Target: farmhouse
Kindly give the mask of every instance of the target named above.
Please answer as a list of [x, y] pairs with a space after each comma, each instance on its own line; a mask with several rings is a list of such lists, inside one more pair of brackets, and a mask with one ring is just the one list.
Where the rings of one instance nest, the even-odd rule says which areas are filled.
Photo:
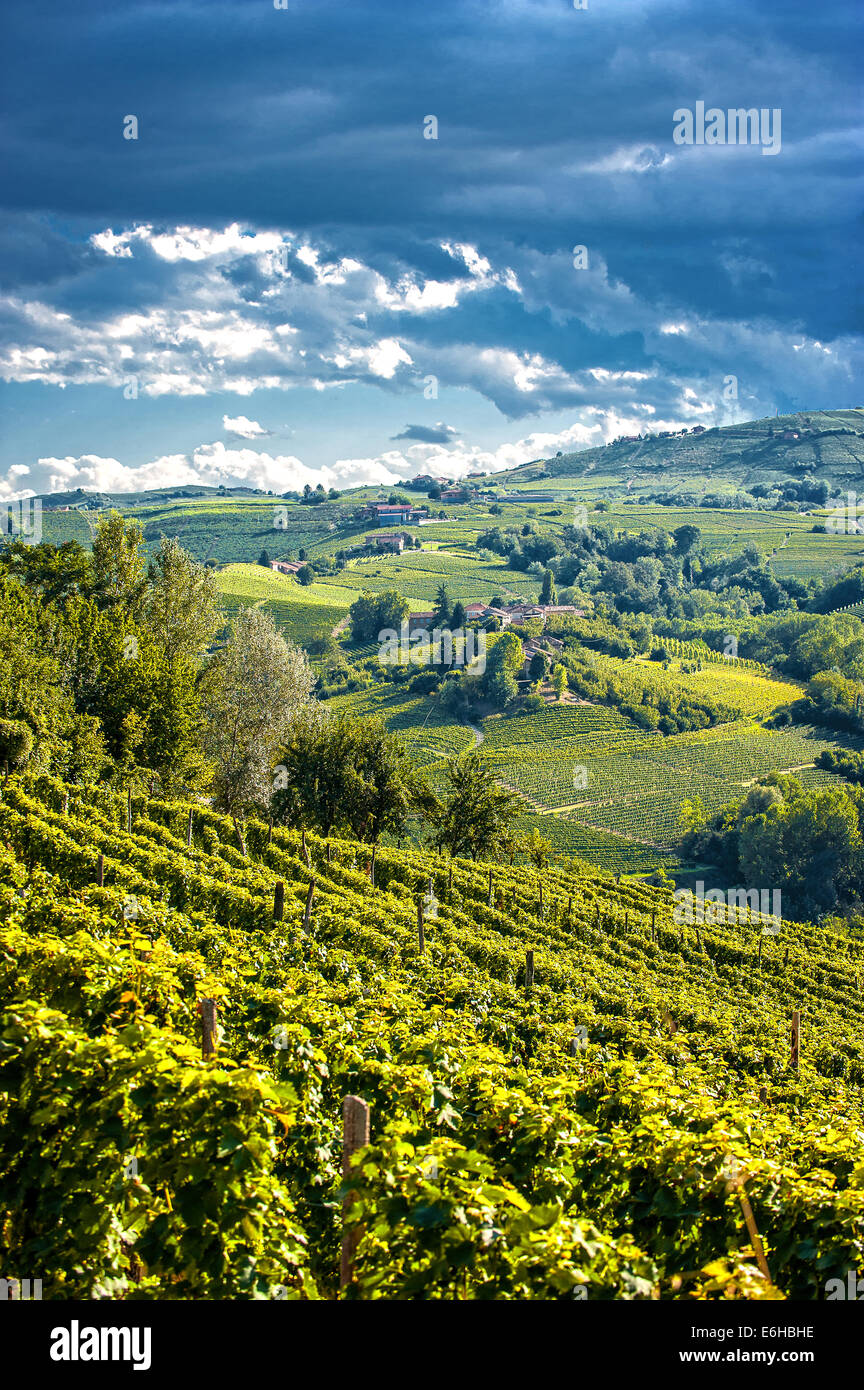
[[270, 561], [270, 569], [289, 575], [294, 575], [302, 568], [305, 562], [297, 561]]
[[428, 517], [428, 509], [424, 507], [417, 507], [410, 503], [389, 504], [381, 503], [372, 503], [364, 509], [364, 515], [375, 518], [378, 524], [387, 526], [415, 524], [422, 519]]
[[365, 535], [365, 543], [379, 550], [387, 550], [401, 553], [404, 548], [406, 541], [404, 534], [397, 532], [376, 532]]

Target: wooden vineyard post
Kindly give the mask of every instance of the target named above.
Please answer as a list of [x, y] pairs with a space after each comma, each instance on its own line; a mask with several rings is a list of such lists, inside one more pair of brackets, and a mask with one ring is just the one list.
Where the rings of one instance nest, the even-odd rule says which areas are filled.
[[277, 881], [274, 890], [274, 900], [273, 917], [275, 922], [282, 922], [284, 914], [285, 885], [283, 881]]
[[306, 832], [304, 827], [301, 833], [301, 850], [306, 866], [311, 868], [311, 863], [310, 856], [306, 841]]
[[271, 845], [273, 830], [273, 818], [272, 811], [268, 817], [268, 831], [266, 843], [267, 849]]
[[569, 895], [567, 905], [567, 920], [569, 924], [572, 919], [572, 896]]
[[[366, 1146], [370, 1142], [369, 1105], [358, 1096], [348, 1095], [343, 1100], [343, 1180], [350, 1175], [352, 1157], [356, 1151]], [[353, 1265], [360, 1234], [358, 1227], [347, 1231], [343, 1228], [340, 1273], [340, 1288], [344, 1289], [350, 1283], [353, 1276]], [[351, 1198], [350, 1194], [343, 1199], [343, 1222], [350, 1206]]]
[[527, 989], [533, 987], [534, 981], [534, 951], [526, 951], [525, 962], [525, 983]]
[[193, 809], [190, 807], [188, 815], [186, 838], [186, 844], [187, 848], [191, 848], [192, 844], [193, 822]]
[[127, 788], [127, 800], [126, 823], [126, 827], [127, 833], [131, 834], [132, 828], [132, 791], [131, 786]]
[[303, 923], [304, 930], [308, 930], [311, 920], [311, 911], [316, 889], [314, 877], [310, 883], [307, 895]]
[[96, 885], [100, 887], [104, 887], [104, 854], [100, 852], [97, 859], [96, 876]]
[[624, 929], [625, 935], [629, 933], [629, 912], [625, 912], [625, 916]]
[[493, 878], [492, 867], [489, 867], [488, 878], [487, 906], [491, 907], [493, 902]]
[[328, 841], [326, 846], [327, 860], [328, 865], [332, 864], [332, 847], [330, 842]]
[[449, 867], [448, 878], [448, 901], [449, 903], [452, 892], [453, 869], [452, 862]]
[[791, 1034], [790, 1065], [795, 1071], [799, 1071], [800, 1057], [801, 1017], [801, 1012], [797, 1010], [792, 1012]]
[[217, 1010], [216, 1001], [211, 998], [202, 998], [199, 1003], [199, 1010], [201, 1021], [202, 1043], [202, 1059], [207, 1059], [216, 1052], [217, 1027]]
[[788, 964], [789, 952], [789, 948], [787, 945], [784, 955], [784, 970]]
[[771, 1275], [760, 1236], [749, 1199], [744, 1186], [747, 1174], [741, 1170], [736, 1161], [733, 1173], [726, 1185], [727, 1193], [735, 1192], [738, 1197], [753, 1250], [761, 1273], [771, 1283]]
[[417, 906], [418, 947], [419, 953], [422, 954], [425, 948], [425, 939], [424, 910], [422, 897], [418, 897]]
[[757, 964], [761, 970], [762, 962], [763, 938], [760, 932], [758, 947], [758, 957]]

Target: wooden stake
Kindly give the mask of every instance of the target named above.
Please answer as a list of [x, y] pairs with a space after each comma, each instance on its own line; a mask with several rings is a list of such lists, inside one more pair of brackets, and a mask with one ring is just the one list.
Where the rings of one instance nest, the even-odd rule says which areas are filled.
[[[368, 1104], [357, 1096], [350, 1095], [343, 1098], [343, 1179], [350, 1175], [352, 1155], [369, 1143], [370, 1128]], [[340, 1288], [344, 1288], [352, 1281], [354, 1260], [361, 1233], [359, 1227], [343, 1231], [340, 1272]], [[352, 1198], [350, 1194], [343, 1199], [343, 1222], [348, 1211]]]
[[491, 907], [493, 902], [493, 876], [492, 869], [490, 866], [488, 873], [488, 882], [487, 905]]
[[279, 922], [283, 921], [284, 912], [285, 885], [283, 881], [277, 881], [274, 890], [274, 904], [273, 913], [274, 921]]
[[419, 952], [423, 954], [425, 947], [424, 911], [422, 897], [419, 897], [417, 904], [418, 945]]
[[316, 887], [315, 881], [313, 878], [309, 885], [306, 902], [303, 923], [304, 930], [308, 930], [310, 925], [312, 904], [315, 895]]
[[789, 951], [789, 947], [787, 946], [784, 956], [784, 969], [788, 966]]
[[202, 1038], [202, 1059], [207, 1059], [216, 1052], [218, 1010], [215, 999], [209, 998], [202, 998], [199, 1002], [199, 1012], [201, 1020]]
[[370, 882], [372, 887], [375, 888], [375, 869], [376, 863], [377, 845], [373, 845], [372, 856], [370, 866]]
[[448, 900], [452, 890], [453, 867], [451, 863], [449, 867], [448, 880]]
[[186, 842], [187, 848], [191, 848], [192, 843], [193, 821], [193, 811], [190, 806], [188, 816], [186, 838]]
[[127, 833], [131, 834], [132, 828], [132, 790], [130, 786], [127, 790], [127, 803], [126, 826]]
[[533, 987], [534, 981], [534, 951], [526, 951], [525, 962], [525, 983], [527, 989]]
[[301, 849], [303, 857], [307, 867], [311, 867], [311, 864], [309, 852], [306, 841], [306, 832], [304, 827], [301, 833]]
[[733, 1188], [737, 1193], [747, 1228], [760, 1271], [768, 1281], [772, 1283], [770, 1270], [766, 1258], [749, 1199], [744, 1188], [744, 1176], [740, 1175], [727, 1184], [727, 1191]]
[[266, 848], [270, 846], [272, 841], [273, 827], [273, 816], [271, 811], [268, 817], [268, 831], [266, 843]]
[[791, 1036], [790, 1065], [795, 1071], [799, 1071], [800, 1053], [801, 1021], [801, 1012], [796, 1010], [792, 1013]]
[[567, 919], [569, 923], [572, 916], [572, 896], [569, 895], [567, 905]]
[[332, 863], [332, 847], [330, 842], [328, 840], [326, 848], [327, 856], [327, 861], [328, 865]]
[[758, 958], [757, 962], [760, 969], [762, 965], [762, 960], [763, 938], [761, 933], [759, 937], [758, 948]]
[[100, 852], [97, 859], [96, 876], [96, 885], [100, 887], [104, 887], [104, 854]]

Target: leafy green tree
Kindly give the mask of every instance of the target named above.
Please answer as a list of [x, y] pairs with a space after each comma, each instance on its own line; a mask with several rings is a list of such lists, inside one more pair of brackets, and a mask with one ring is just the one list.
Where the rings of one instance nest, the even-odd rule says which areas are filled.
[[273, 791], [271, 772], [278, 750], [289, 740], [294, 721], [308, 708], [315, 678], [305, 653], [282, 638], [270, 613], [250, 606], [241, 610], [231, 623], [228, 641], [211, 663], [205, 675], [206, 750], [214, 761], [214, 790], [216, 805], [235, 816], [253, 807], [269, 808]]
[[520, 846], [522, 851], [537, 870], [541, 871], [548, 866], [552, 858], [552, 843], [541, 835], [535, 827], [530, 834], [523, 839]]
[[398, 632], [402, 621], [407, 618], [410, 611], [409, 604], [399, 593], [393, 590], [378, 594], [364, 592], [351, 606], [349, 610], [352, 636], [355, 641], [367, 642], [378, 638], [381, 631], [394, 630]]
[[212, 638], [219, 624], [217, 587], [213, 573], [198, 562], [173, 538], [162, 536], [160, 546], [149, 568], [149, 582], [145, 604], [145, 617], [170, 665], [183, 658], [191, 660], [198, 658]]
[[305, 564], [296, 572], [296, 579], [302, 587], [307, 587], [313, 583], [315, 576], [314, 572], [309, 564]]
[[538, 650], [533, 653], [529, 664], [528, 673], [530, 679], [535, 682], [542, 682], [545, 678], [548, 672], [549, 663], [547, 656], [543, 652]]
[[98, 524], [93, 544], [92, 559], [94, 578], [94, 595], [100, 608], [116, 606], [125, 610], [133, 617], [139, 613], [143, 601], [147, 583], [147, 568], [143, 545], [143, 531], [138, 521], [126, 520], [117, 510], [111, 510]]
[[62, 604], [71, 595], [88, 593], [93, 579], [93, 569], [90, 555], [76, 541], [68, 541], [57, 547], [45, 542], [33, 546], [19, 540], [0, 548], [0, 569], [15, 577], [46, 604]]
[[259, 566], [270, 568], [271, 560], [268, 552], [266, 549], [262, 549], [257, 562]]
[[455, 630], [464, 630], [467, 619], [465, 608], [461, 601], [457, 600], [453, 606], [450, 618], [450, 626]]
[[451, 608], [449, 596], [443, 581], [438, 587], [435, 604], [433, 609], [435, 625], [441, 627], [450, 626]]
[[420, 795], [421, 805], [430, 823], [432, 842], [440, 849], [447, 849], [452, 857], [497, 857], [503, 852], [511, 823], [526, 806], [521, 797], [496, 783], [489, 766], [476, 748], [448, 759], [443, 796], [427, 786]]
[[552, 571], [547, 568], [544, 573], [540, 594], [539, 601], [541, 605], [553, 605], [557, 602], [556, 595], [556, 590]]
[[552, 681], [554, 689], [560, 703], [568, 687], [568, 680], [566, 668], [561, 664], [557, 664], [554, 669]]
[[401, 741], [378, 720], [362, 720], [343, 717], [336, 719], [298, 719], [287, 743], [279, 752], [274, 782], [273, 816], [283, 824], [298, 821], [327, 835], [339, 830], [374, 844], [386, 830], [399, 837], [404, 831], [412, 800], [410, 786], [410, 761]]

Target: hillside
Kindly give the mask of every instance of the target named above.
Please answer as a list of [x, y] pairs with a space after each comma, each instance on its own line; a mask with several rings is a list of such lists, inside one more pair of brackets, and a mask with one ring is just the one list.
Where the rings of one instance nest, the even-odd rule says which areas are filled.
[[674, 489], [676, 485], [693, 491], [695, 495], [732, 486], [747, 489], [808, 474], [828, 482], [835, 491], [859, 487], [864, 473], [864, 406], [853, 410], [800, 412], [794, 415], [772, 417], [680, 435], [646, 432], [643, 438], [631, 438], [531, 463], [495, 477], [496, 481], [518, 488], [536, 484], [555, 490], [572, 478], [587, 482], [613, 478], [636, 493]]
[[[340, 1163], [342, 1097], [353, 1093], [370, 1105], [371, 1140], [351, 1174], [349, 1220], [358, 1240], [346, 1296], [359, 1299], [823, 1299], [827, 1280], [863, 1266], [864, 1242], [862, 942], [842, 933], [786, 921], [774, 936], [758, 920], [678, 926], [668, 891], [620, 883], [579, 863], [542, 874], [398, 849], [370, 848], [249, 822], [242, 853], [231, 822], [198, 802], [171, 802], [57, 781], [9, 777], [0, 806], [0, 993], [3, 1009], [0, 1061], [0, 1254], [6, 1267], [46, 1270], [44, 1298], [334, 1298], [344, 1226]], [[799, 1064], [789, 1064], [792, 1011], [804, 1017]], [[766, 1279], [745, 1225], [748, 1208], [765, 1250]], [[416, 898], [431, 887], [422, 946]], [[209, 1030], [209, 1000], [219, 1009], [215, 1053]]]

